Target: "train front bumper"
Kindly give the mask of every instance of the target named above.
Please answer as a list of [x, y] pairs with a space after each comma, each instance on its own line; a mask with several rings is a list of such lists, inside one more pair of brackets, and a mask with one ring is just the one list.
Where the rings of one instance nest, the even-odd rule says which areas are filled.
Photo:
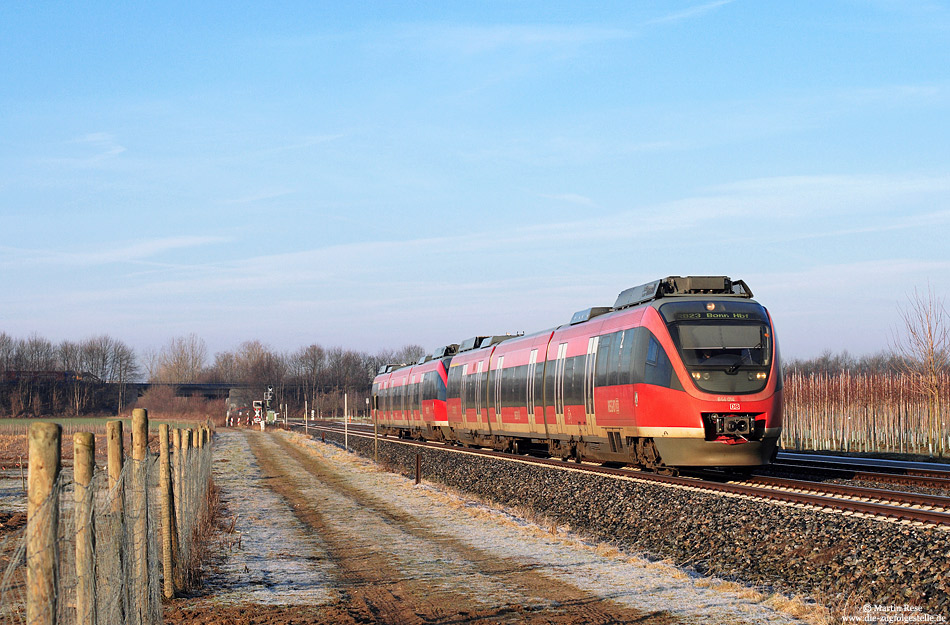
[[778, 445], [778, 436], [766, 436], [758, 440], [753, 440], [730, 443], [706, 440], [701, 438], [654, 437], [654, 444], [664, 464], [673, 467], [730, 467], [737, 466], [746, 467], [766, 465], [771, 463]]

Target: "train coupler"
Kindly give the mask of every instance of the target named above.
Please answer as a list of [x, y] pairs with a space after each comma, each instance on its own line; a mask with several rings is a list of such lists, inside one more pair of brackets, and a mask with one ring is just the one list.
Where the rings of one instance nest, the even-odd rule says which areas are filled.
[[706, 440], [734, 443], [757, 440], [761, 437], [761, 432], [757, 431], [755, 414], [737, 414], [703, 413], [703, 418]]

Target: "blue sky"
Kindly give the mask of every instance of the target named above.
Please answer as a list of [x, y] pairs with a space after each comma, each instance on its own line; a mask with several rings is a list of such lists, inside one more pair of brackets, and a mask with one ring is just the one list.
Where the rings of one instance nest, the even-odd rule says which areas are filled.
[[138, 348], [159, 347], [173, 336], [196, 332], [215, 353], [255, 338], [283, 351], [314, 343], [373, 351], [415, 342], [431, 348], [478, 334], [537, 330], [566, 322], [576, 309], [610, 304], [622, 289], [668, 275], [728, 275], [745, 280], [774, 316], [784, 355], [809, 358], [826, 349], [863, 354], [883, 350], [898, 322], [898, 309], [915, 287], [948, 293], [950, 278], [950, 4], [937, 2], [887, 1], [754, 2], [750, 0], [573, 3], [508, 0], [504, 2], [304, 2], [235, 6], [231, 3], [3, 3], [0, 16], [0, 330], [19, 337], [35, 333], [56, 341], [107, 333]]

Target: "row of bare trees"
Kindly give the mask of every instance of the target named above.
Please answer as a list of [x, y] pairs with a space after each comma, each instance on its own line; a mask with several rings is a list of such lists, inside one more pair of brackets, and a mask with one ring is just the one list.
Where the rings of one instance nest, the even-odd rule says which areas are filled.
[[[258, 398], [266, 386], [275, 386], [280, 403], [302, 409], [303, 404], [338, 414], [342, 407], [344, 394], [348, 394], [353, 406], [361, 406], [368, 395], [372, 379], [380, 365], [392, 362], [413, 362], [426, 352], [420, 345], [410, 345], [397, 350], [384, 350], [373, 354], [336, 347], [326, 348], [315, 343], [289, 352], [277, 351], [256, 340], [243, 342], [236, 350], [218, 352], [211, 358], [205, 341], [194, 334], [172, 338], [159, 350], [146, 350], [140, 360], [132, 348], [121, 341], [106, 335], [95, 336], [78, 342], [66, 341], [56, 344], [35, 334], [25, 338], [16, 338], [0, 331], [0, 415], [82, 414], [92, 412], [121, 412], [134, 398], [127, 398], [127, 383], [144, 381], [169, 385], [195, 383], [227, 383], [249, 387], [247, 398]], [[174, 391], [154, 393], [168, 404], [175, 396]]]
[[[336, 347], [326, 348], [315, 343], [289, 352], [277, 351], [258, 341], [246, 341], [235, 349], [219, 352], [209, 359], [206, 343], [194, 334], [172, 339], [159, 350], [146, 353], [145, 359], [148, 381], [168, 384], [201, 383], [226, 383], [244, 387], [235, 397], [236, 408], [243, 407], [262, 397], [265, 387], [275, 387], [274, 407], [282, 406], [300, 415], [305, 408], [319, 415], [341, 416], [347, 399], [352, 412], [364, 412], [373, 377], [381, 364], [414, 362], [427, 352], [419, 345], [410, 345], [397, 350], [384, 350], [373, 354]], [[149, 410], [170, 411], [187, 411], [186, 402], [166, 392], [148, 392]]]
[[0, 331], [0, 371], [73, 371], [89, 374], [105, 382], [129, 382], [139, 378], [140, 371], [134, 350], [123, 342], [107, 335], [100, 335], [76, 342], [66, 340], [56, 344], [35, 334], [25, 339], [14, 338]]
[[139, 377], [141, 372], [133, 349], [123, 342], [107, 335], [99, 335], [77, 342], [65, 340], [57, 344], [35, 334], [25, 338], [16, 338], [0, 331], [0, 381], [5, 382], [0, 389], [0, 415], [6, 405], [12, 414], [37, 414], [66, 412], [76, 414], [99, 409], [103, 402], [117, 404], [120, 411], [126, 402], [126, 385]]
[[901, 327], [892, 334], [891, 351], [855, 359], [846, 352], [840, 354], [824, 353], [816, 359], [787, 363], [785, 374], [785, 445], [798, 448], [831, 449], [946, 455], [950, 449], [950, 320], [944, 299], [929, 288], [924, 293], [916, 289], [900, 310]]

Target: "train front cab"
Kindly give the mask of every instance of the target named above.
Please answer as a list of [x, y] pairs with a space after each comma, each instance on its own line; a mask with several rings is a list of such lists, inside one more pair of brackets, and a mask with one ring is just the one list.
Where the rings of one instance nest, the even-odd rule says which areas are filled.
[[772, 462], [782, 427], [782, 384], [780, 360], [770, 317], [764, 307], [749, 299], [696, 298], [660, 300], [645, 310], [643, 324], [656, 339], [668, 359], [677, 383], [667, 386], [638, 384], [634, 394], [639, 404], [637, 419], [641, 436], [651, 437], [664, 464], [668, 466], [759, 466]]

